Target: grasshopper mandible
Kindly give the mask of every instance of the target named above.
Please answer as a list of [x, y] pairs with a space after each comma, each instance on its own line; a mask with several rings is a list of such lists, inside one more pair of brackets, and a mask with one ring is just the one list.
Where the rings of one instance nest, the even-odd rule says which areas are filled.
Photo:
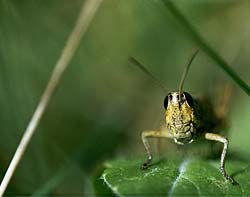
[[[145, 148], [147, 155], [147, 160], [142, 164], [141, 169], [147, 169], [152, 160], [152, 156], [149, 145], [148, 138], [168, 138], [173, 139], [175, 143], [182, 145], [189, 143], [191, 143], [195, 140], [201, 138], [208, 140], [211, 140], [223, 143], [223, 149], [221, 154], [220, 165], [220, 171], [224, 178], [232, 183], [236, 183], [235, 182], [232, 177], [229, 176], [225, 169], [225, 160], [228, 147], [228, 139], [223, 136], [218, 134], [215, 130], [221, 122], [220, 118], [207, 106], [197, 99], [195, 99], [188, 93], [183, 91], [183, 87], [185, 79], [187, 75], [189, 68], [198, 52], [198, 49], [192, 57], [183, 73], [179, 88], [177, 91], [173, 91], [167, 94], [164, 101], [166, 126], [166, 129], [157, 130], [149, 130], [141, 132], [141, 138]], [[134, 58], [130, 56], [129, 60], [157, 82], [160, 87], [166, 92], [165, 88], [160, 81], [156, 78], [138, 61]]]

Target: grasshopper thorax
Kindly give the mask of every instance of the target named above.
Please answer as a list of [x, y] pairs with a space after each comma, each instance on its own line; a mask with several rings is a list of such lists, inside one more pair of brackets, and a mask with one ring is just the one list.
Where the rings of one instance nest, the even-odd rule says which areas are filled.
[[166, 97], [164, 101], [164, 106], [166, 110], [165, 114], [166, 118], [166, 124], [172, 136], [176, 143], [180, 144], [191, 143], [193, 140], [194, 135], [196, 132], [195, 125], [194, 125], [196, 121], [196, 112], [194, 104], [194, 101], [191, 95], [186, 92], [174, 91], [169, 93]]

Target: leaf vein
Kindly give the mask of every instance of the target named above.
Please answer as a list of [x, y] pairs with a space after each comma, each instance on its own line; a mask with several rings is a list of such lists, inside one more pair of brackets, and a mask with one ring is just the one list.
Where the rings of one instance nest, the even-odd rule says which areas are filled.
[[184, 160], [180, 165], [179, 170], [179, 174], [174, 181], [172, 185], [170, 190], [169, 191], [168, 196], [171, 196], [176, 186], [181, 178], [181, 177], [185, 171], [186, 169], [187, 163], [188, 165], [189, 160]]

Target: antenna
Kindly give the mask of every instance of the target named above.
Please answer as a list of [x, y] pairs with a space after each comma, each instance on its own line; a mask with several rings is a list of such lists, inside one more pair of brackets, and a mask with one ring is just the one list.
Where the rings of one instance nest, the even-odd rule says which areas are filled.
[[128, 59], [128, 60], [140, 69], [154, 81], [165, 93], [169, 93], [168, 92], [166, 88], [162, 83], [162, 82], [155, 77], [149, 70], [138, 61], [135, 58], [130, 56]]
[[[184, 82], [185, 80], [191, 65], [193, 61], [197, 54], [198, 54], [199, 50], [197, 50], [192, 56], [182, 75], [182, 76], [179, 86], [179, 95], [181, 95], [183, 88]], [[178, 97], [181, 98], [181, 96]]]

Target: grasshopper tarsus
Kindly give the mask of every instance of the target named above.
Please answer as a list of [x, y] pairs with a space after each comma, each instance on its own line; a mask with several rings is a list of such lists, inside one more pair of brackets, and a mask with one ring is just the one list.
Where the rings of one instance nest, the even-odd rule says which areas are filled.
[[143, 163], [140, 168], [142, 169], [140, 170], [144, 170], [148, 169], [150, 162], [151, 164], [152, 158], [153, 157], [149, 157], [146, 162]]
[[225, 179], [226, 180], [233, 184], [234, 185], [238, 184], [237, 183], [232, 177], [227, 174], [224, 167], [220, 167], [220, 171], [222, 175]]
[[148, 169], [148, 162], [147, 164], [146, 162], [142, 164], [140, 168], [141, 170], [145, 170]]

